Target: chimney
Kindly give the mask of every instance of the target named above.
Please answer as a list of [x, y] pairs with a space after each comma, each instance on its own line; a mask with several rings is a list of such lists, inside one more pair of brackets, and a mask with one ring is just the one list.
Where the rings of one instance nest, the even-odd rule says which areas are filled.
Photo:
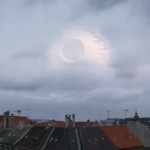
[[72, 126], [75, 127], [75, 114], [72, 114]]
[[65, 124], [66, 128], [70, 127], [71, 117], [71, 115], [65, 115]]
[[5, 112], [4, 113], [4, 128], [9, 128], [9, 121], [10, 113], [11, 112], [7, 111]]
[[11, 114], [11, 117], [14, 117], [14, 114]]
[[87, 119], [87, 123], [90, 123], [90, 121], [91, 120]]

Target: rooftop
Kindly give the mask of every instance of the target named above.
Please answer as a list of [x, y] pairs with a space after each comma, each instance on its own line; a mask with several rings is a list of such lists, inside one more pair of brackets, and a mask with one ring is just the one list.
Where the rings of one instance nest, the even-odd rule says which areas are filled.
[[112, 142], [117, 148], [122, 149], [137, 147], [142, 147], [143, 145], [139, 139], [132, 134], [129, 130], [127, 126], [102, 126], [101, 128], [102, 130], [106, 135]]

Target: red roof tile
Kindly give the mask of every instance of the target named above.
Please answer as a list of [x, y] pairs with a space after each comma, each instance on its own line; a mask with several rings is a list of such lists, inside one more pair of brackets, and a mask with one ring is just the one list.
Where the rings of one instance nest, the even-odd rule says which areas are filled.
[[24, 125], [29, 125], [30, 123], [27, 117], [23, 116], [12, 116], [10, 117], [13, 122], [17, 125], [19, 125], [21, 123]]
[[95, 125], [95, 122], [90, 122], [78, 121], [79, 122], [75, 122], [75, 126], [78, 127], [90, 127]]
[[129, 148], [142, 147], [143, 145], [137, 137], [136, 137], [132, 134], [130, 132], [127, 127], [128, 126], [102, 126], [101, 128], [102, 130], [106, 135], [118, 149], [124, 149]]
[[57, 127], [65, 127], [65, 122], [63, 121], [53, 121], [51, 122], [52, 126]]
[[63, 121], [43, 121], [42, 123], [42, 121], [38, 123], [38, 125], [47, 126], [60, 127], [65, 127], [65, 122]]

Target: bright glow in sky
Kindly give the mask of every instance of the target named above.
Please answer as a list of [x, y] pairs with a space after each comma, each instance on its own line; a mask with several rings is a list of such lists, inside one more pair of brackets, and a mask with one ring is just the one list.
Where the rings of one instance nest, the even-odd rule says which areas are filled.
[[94, 64], [107, 64], [110, 56], [110, 50], [106, 44], [104, 40], [104, 39], [89, 32], [79, 31], [70, 31], [66, 33], [65, 32], [64, 36], [57, 41], [55, 43], [50, 49], [50, 52], [53, 53], [52, 56], [54, 62], [53, 63], [59, 62], [60, 63], [64, 62], [67, 63], [86, 62]]

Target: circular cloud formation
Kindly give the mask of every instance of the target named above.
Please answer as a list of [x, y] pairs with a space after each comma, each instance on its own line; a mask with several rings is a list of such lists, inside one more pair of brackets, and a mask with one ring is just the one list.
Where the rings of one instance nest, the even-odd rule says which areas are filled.
[[62, 60], [69, 63], [73, 63], [78, 61], [82, 59], [84, 55], [85, 51], [84, 45], [81, 40], [77, 39], [71, 39], [69, 40], [65, 43], [64, 44], [63, 48], [61, 50], [61, 56]]
[[67, 63], [80, 63], [99, 64], [107, 64], [108, 60], [109, 62], [110, 54], [110, 50], [106, 42], [103, 38], [92, 33], [88, 31], [84, 31], [72, 30], [73, 31], [64, 32], [66, 33], [51, 46], [53, 47], [50, 47], [48, 56], [51, 64], [59, 65], [61, 66], [64, 62]]

